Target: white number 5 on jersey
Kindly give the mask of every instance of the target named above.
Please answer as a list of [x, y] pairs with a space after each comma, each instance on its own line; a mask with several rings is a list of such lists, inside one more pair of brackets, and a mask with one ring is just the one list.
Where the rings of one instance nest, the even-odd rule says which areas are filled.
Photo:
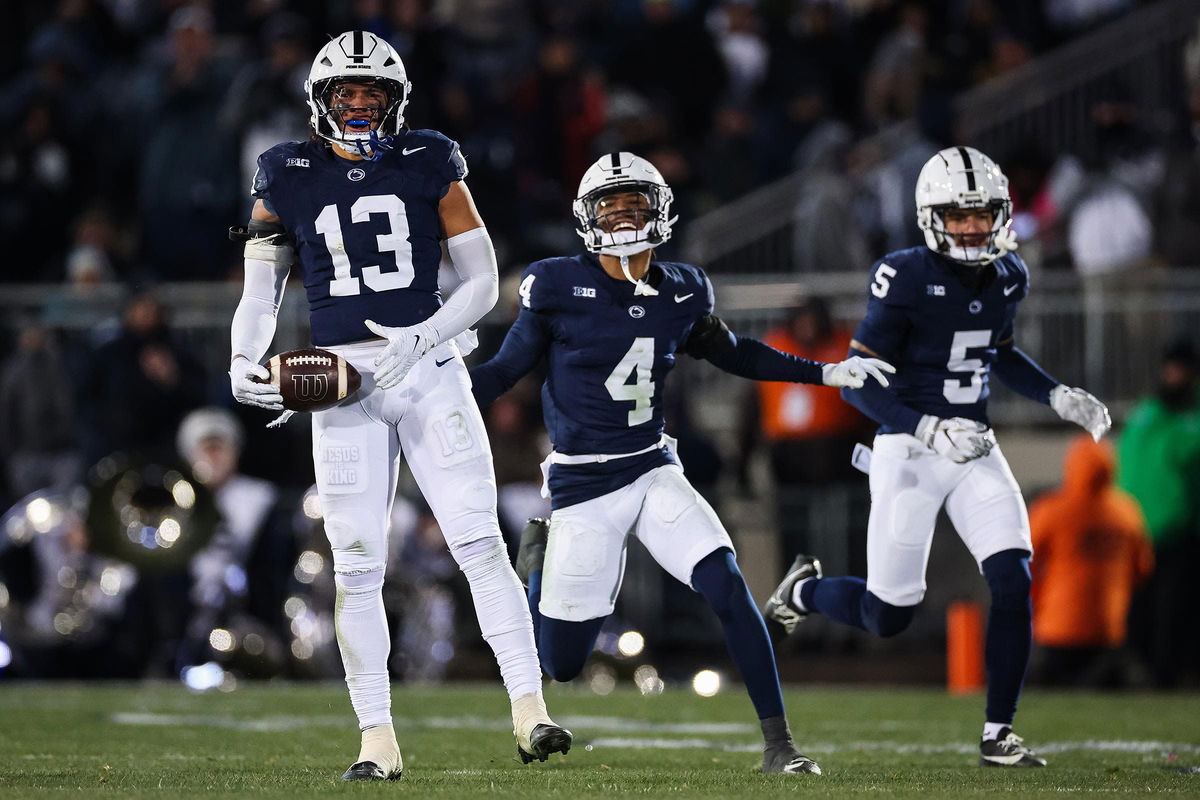
[[897, 272], [894, 268], [886, 264], [880, 264], [875, 273], [874, 280], [871, 285], [871, 291], [874, 296], [878, 298], [882, 298], [886, 296], [891, 288], [890, 279], [895, 277]]
[[951, 378], [944, 381], [943, 395], [948, 402], [954, 404], [968, 404], [977, 402], [982, 392], [985, 368], [982, 360], [975, 358], [967, 358], [967, 350], [975, 348], [986, 348], [990, 346], [992, 334], [990, 330], [956, 331], [951, 344], [951, 349], [946, 367], [948, 371], [958, 373], [970, 373], [968, 382], [964, 385], [961, 379]]
[[[654, 356], [654, 337], [637, 337], [628, 351], [605, 381], [605, 387], [614, 401], [634, 401], [634, 409], [628, 412], [628, 426], [633, 426], [647, 422], [652, 418], [651, 402], [655, 388], [651, 378]], [[627, 383], [632, 375], [634, 379], [633, 383]]]

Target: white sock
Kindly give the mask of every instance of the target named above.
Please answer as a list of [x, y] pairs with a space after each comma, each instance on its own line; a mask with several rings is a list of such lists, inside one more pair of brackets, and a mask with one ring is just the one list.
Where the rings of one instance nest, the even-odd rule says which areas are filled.
[[382, 598], [383, 569], [351, 575], [336, 574], [335, 628], [352, 704], [362, 730], [380, 726], [391, 726], [390, 687], [387, 664], [390, 647], [390, 639]]
[[498, 536], [467, 543], [454, 549], [454, 555], [469, 582], [477, 617], [483, 636], [493, 651], [510, 699], [513, 703], [522, 696], [541, 693], [542, 672], [535, 645], [531, 618], [525, 593], [508, 559], [507, 551]]
[[382, 769], [386, 775], [390, 776], [401, 771], [403, 764], [402, 759], [392, 724], [387, 724], [368, 728], [362, 731], [360, 751], [356, 763], [367, 761], [374, 763]]
[[530, 749], [530, 735], [535, 727], [539, 724], [554, 724], [547, 711], [541, 691], [516, 698], [512, 702], [512, 714], [514, 726], [514, 734], [523, 748], [527, 751]]
[[791, 601], [800, 610], [807, 613], [809, 610], [801, 600], [801, 590], [805, 583], [814, 579], [810, 577], [799, 581], [793, 586]]
[[982, 738], [985, 740], [994, 740], [999, 738], [1001, 730], [1005, 728], [1011, 729], [1011, 723], [986, 722], [983, 728]]

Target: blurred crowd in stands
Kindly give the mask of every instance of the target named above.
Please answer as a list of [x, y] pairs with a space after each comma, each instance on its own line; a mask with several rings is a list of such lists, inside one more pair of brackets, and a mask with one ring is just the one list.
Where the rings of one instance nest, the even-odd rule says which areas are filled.
[[[437, 128], [461, 143], [471, 169], [470, 184], [505, 268], [578, 248], [565, 211], [585, 167], [601, 152], [627, 148], [651, 159], [675, 189], [677, 213], [686, 221], [797, 169], [826, 164], [834, 176], [865, 170], [879, 155], [852, 145], [897, 120], [918, 119], [920, 158], [955, 137], [950, 101], [956, 94], [1019, 67], [1039, 54], [1135, 9], [1133, 0], [1075, 3], [1046, 0], [584, 0], [568, 3], [545, 0], [256, 0], [252, 2], [149, 0], [56, 0], [17, 4], [6, 12], [0, 50], [0, 235], [16, 250], [0, 281], [219, 280], [238, 274], [238, 253], [221, 232], [246, 216], [256, 155], [277, 142], [308, 136], [303, 84], [313, 54], [329, 34], [360, 27], [388, 39], [402, 55], [414, 88], [406, 114], [411, 126]], [[1194, 144], [1182, 116], [1146, 128], [1134, 100], [1115, 85], [1106, 106], [1090, 112], [1106, 132], [1104, 153], [1082, 153], [1066, 175], [1055, 174], [1056, 157], [1031, 144], [1018, 153], [992, 153], [1013, 175], [1024, 235], [1054, 225], [1073, 208], [1096, 167], [1129, 184], [1145, 222], [1163, 221], [1164, 256], [1191, 261], [1197, 249], [1153, 209], [1167, 159], [1179, 156], [1195, 174]], [[830, 205], [820, 185], [810, 192], [833, 212], [849, 209], [832, 231], [863, 229], [872, 239], [859, 249], [855, 234], [840, 240], [833, 263], [860, 270], [867, 254], [916, 241], [908, 209], [911, 180], [885, 181], [867, 194]], [[1189, 179], [1171, 207], [1190, 220], [1198, 181]], [[1128, 213], [1129, 197], [1100, 203], [1111, 213]]]
[[[580, 249], [567, 213], [579, 176], [597, 153], [628, 148], [651, 159], [672, 185], [685, 222], [798, 169], [812, 177], [797, 215], [797, 269], [865, 268], [882, 251], [917, 243], [910, 188], [928, 153], [954, 136], [950, 98], [1135, 8], [1135, 2], [812, 0], [314, 0], [186, 3], [167, 0], [61, 0], [13, 6], [0, 33], [0, 232], [9, 249], [0, 282], [68, 282], [79, 290], [21, 322], [0, 365], [0, 508], [12, 508], [0, 523], [0, 672], [30, 676], [165, 676], [216, 663], [192, 682], [215, 686], [227, 675], [340, 675], [331, 626], [332, 582], [312, 481], [307, 420], [268, 433], [261, 412], [232, 404], [226, 378], [181, 339], [153, 285], [176, 280], [237, 281], [242, 259], [223, 231], [246, 218], [255, 157], [275, 142], [307, 136], [303, 84], [313, 53], [329, 33], [360, 27], [387, 38], [403, 56], [414, 87], [407, 115], [413, 127], [434, 127], [461, 142], [471, 170], [469, 182], [505, 269]], [[1167, 353], [1161, 384], [1127, 421], [1116, 460], [1105, 448], [1071, 455], [1060, 505], [1033, 514], [1043, 577], [1061, 556], [1109, 564], [1071, 573], [1072, 603], [1104, 601], [1109, 626], [1069, 636], [1041, 627], [1038, 642], [1048, 648], [1047, 681], [1125, 645], [1127, 611], [1147, 682], [1167, 686], [1200, 676], [1196, 643], [1178, 635], [1197, 599], [1190, 571], [1200, 560], [1200, 405], [1197, 353], [1183, 342]], [[1010, 175], [1023, 253], [1091, 276], [1150, 262], [1200, 264], [1200, 44], [1183, 64], [1190, 93], [1175, 120], [1145, 122], [1135, 99], [1117, 83], [1088, 111], [1102, 146], [1090, 152], [1050, 154], [1030, 145], [995, 156]], [[873, 427], [829, 389], [777, 384], [747, 385], [734, 448], [721, 449], [694, 424], [685, 364], [667, 422], [694, 485], [720, 510], [720, 480], [774, 504], [782, 564], [826, 534], [865, 536], [866, 502], [848, 503], [839, 491], [862, 491], [845, 456]], [[475, 634], [463, 583], [416, 491], [402, 486], [393, 531], [395, 673], [412, 680], [436, 680]], [[546, 513], [537, 466], [546, 451], [537, 380], [526, 381], [488, 409], [503, 529], [513, 546], [526, 517]], [[622, 600], [660, 613], [632, 621], [651, 638], [720, 642], [687, 589], [632, 571]], [[825, 361], [844, 356], [848, 337], [820, 298], [806, 297], [765, 340], [783, 350]], [[90, 331], [56, 331], [101, 284], [130, 285], [119, 315]], [[882, 156], [860, 143], [897, 121], [912, 118], [919, 130], [861, 190]], [[1064, 527], [1080, 507], [1109, 509], [1109, 517]], [[769, 489], [750, 475], [759, 447], [766, 453]], [[1096, 682], [1120, 682], [1101, 658]]]

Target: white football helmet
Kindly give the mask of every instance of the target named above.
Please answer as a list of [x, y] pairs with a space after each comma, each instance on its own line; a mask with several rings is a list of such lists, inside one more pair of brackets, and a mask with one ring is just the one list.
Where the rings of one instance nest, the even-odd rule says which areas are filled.
[[[974, 148], [961, 146], [942, 149], [925, 163], [918, 177], [916, 189], [918, 224], [929, 248], [956, 261], [971, 265], [985, 265], [1017, 248], [1016, 235], [1011, 229], [1011, 202], [1007, 178], [993, 160]], [[973, 209], [990, 208], [993, 214], [991, 234], [984, 245], [968, 247], [959, 245], [946, 232], [943, 212], [951, 208]]]
[[[401, 59], [390, 44], [371, 33], [363, 31], [348, 31], [334, 38], [320, 50], [314, 60], [305, 84], [311, 127], [321, 138], [369, 158], [380, 151], [380, 139], [394, 135], [400, 131], [411, 86]], [[388, 97], [377, 128], [361, 131], [344, 130], [338, 114], [346, 108], [330, 107], [332, 90], [343, 81], [380, 85]]]
[[[584, 173], [573, 206], [573, 213], [577, 220], [577, 233], [582, 237], [589, 252], [617, 256], [630, 256], [653, 248], [670, 239], [672, 225], [678, 218], [670, 216], [673, 193], [657, 169], [647, 160], [628, 152], [605, 154]], [[604, 197], [627, 192], [636, 192], [644, 195], [648, 203], [645, 222], [641, 228], [607, 232], [602, 229], [598, 206]]]

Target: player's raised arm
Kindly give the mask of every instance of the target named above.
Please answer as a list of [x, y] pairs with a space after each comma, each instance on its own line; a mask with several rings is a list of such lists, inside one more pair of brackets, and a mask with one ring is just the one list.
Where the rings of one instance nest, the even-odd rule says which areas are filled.
[[826, 363], [798, 357], [778, 350], [754, 338], [734, 334], [718, 316], [710, 314], [698, 320], [690, 333], [683, 350], [692, 357], [706, 359], [721, 369], [739, 376], [762, 381], [784, 381], [841, 387], [860, 388], [872, 378], [885, 388], [889, 383], [885, 373], [895, 373], [894, 367], [881, 359], [854, 355], [839, 363]]
[[231, 362], [229, 371], [232, 394], [238, 402], [277, 411], [283, 410], [282, 397], [277, 387], [251, 380], [251, 376], [263, 379], [269, 378], [268, 371], [259, 363], [269, 347], [275, 333], [277, 315], [294, 255], [292, 243], [278, 217], [268, 209], [263, 199], [256, 199], [248, 227], [231, 229], [230, 236], [235, 240], [245, 242], [244, 279], [243, 292], [231, 323]]

